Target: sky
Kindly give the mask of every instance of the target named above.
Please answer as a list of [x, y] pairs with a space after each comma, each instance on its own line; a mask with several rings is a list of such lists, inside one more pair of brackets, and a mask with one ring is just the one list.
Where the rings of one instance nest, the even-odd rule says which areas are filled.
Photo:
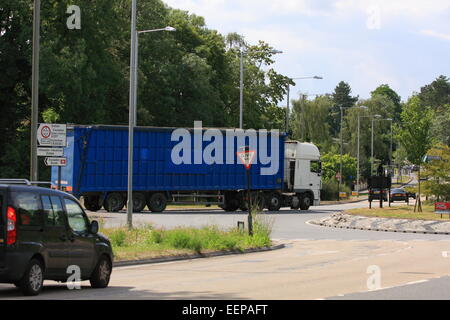
[[365, 99], [370, 97], [370, 92], [382, 84], [387, 84], [399, 94], [404, 101], [423, 86], [430, 83], [441, 74], [450, 77], [450, 0], [251, 0], [163, 0], [167, 5], [173, 8], [182, 9], [203, 17], [208, 28], [217, 30], [223, 35], [233, 32], [243, 35], [247, 42], [254, 44], [261, 40], [284, 52], [274, 57], [276, 62], [273, 66], [277, 72], [293, 78], [320, 75], [324, 80], [303, 79], [296, 81], [296, 86], [291, 88], [291, 99], [297, 99], [300, 93], [307, 93], [311, 99], [316, 94], [331, 93], [340, 81], [348, 82], [352, 89], [352, 95]]

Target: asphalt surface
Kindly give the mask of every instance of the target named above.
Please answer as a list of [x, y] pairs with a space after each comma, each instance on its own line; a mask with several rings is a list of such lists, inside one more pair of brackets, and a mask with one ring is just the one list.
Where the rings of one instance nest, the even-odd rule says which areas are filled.
[[[273, 238], [286, 244], [286, 249], [250, 254], [127, 267], [115, 268], [110, 285], [107, 289], [97, 290], [90, 289], [88, 282], [83, 282], [81, 291], [68, 290], [64, 285], [46, 280], [44, 292], [36, 299], [220, 299], [413, 299], [450, 299], [450, 235], [410, 234], [329, 228], [308, 224], [312, 220], [346, 209], [368, 206], [367, 202], [313, 207], [307, 211], [282, 210], [278, 212], [265, 212], [260, 217], [273, 224]], [[247, 221], [247, 213], [226, 213], [221, 210], [201, 210], [171, 210], [157, 215], [149, 212], [132, 215], [135, 225], [147, 223], [163, 227], [216, 225], [224, 228], [235, 227], [238, 221]], [[97, 212], [90, 216], [100, 220], [107, 226], [126, 225], [126, 212], [116, 213]], [[368, 279], [367, 268], [373, 265], [379, 266], [382, 271], [381, 290], [370, 291], [365, 283]], [[0, 285], [0, 299], [23, 299], [20, 293], [11, 285]]]
[[[387, 239], [404, 240], [422, 239], [433, 240], [443, 240], [450, 239], [450, 236], [444, 235], [422, 234], [409, 234], [389, 232], [385, 233], [381, 232], [329, 228], [309, 224], [308, 221], [318, 219], [343, 210], [354, 208], [368, 207], [368, 201], [334, 205], [315, 206], [306, 211], [283, 209], [277, 212], [265, 211], [259, 217], [273, 225], [272, 238], [278, 240], [306, 239], [311, 240], [383, 240]], [[196, 209], [194, 210], [170, 210], [157, 214], [148, 212], [133, 214], [133, 225], [151, 224], [157, 227], [172, 228], [179, 226], [201, 227], [207, 225], [215, 225], [225, 229], [236, 227], [239, 220], [247, 224], [247, 212], [239, 212], [227, 213], [220, 209]], [[100, 220], [107, 227], [125, 226], [127, 221], [126, 211], [111, 214], [104, 211], [100, 211], [91, 215], [91, 219]], [[401, 205], [399, 202], [392, 205]]]

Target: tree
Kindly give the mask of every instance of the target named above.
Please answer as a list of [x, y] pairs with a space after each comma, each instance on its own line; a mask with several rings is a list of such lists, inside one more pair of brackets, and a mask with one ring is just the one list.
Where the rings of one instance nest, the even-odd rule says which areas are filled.
[[443, 144], [438, 144], [431, 148], [427, 154], [427, 155], [437, 157], [424, 165], [424, 169], [423, 176], [427, 179], [424, 183], [424, 193], [429, 196], [433, 196], [437, 197], [437, 200], [450, 201], [450, 147]]
[[394, 122], [398, 123], [401, 121], [400, 116], [402, 109], [401, 98], [394, 90], [390, 88], [388, 84], [383, 84], [378, 87], [373, 91], [371, 93], [371, 97], [373, 98], [378, 95], [386, 97], [390, 99], [393, 104], [393, 107], [391, 111], [390, 109], [390, 115], [394, 121]]
[[351, 95], [351, 88], [349, 84], [343, 81], [341, 81], [336, 87], [332, 95], [333, 101], [333, 105], [330, 111], [327, 121], [330, 128], [330, 132], [333, 137], [337, 137], [341, 129], [340, 126], [340, 108], [349, 108], [353, 106], [358, 100], [358, 96], [353, 98]]
[[302, 141], [311, 142], [320, 145], [322, 152], [328, 150], [327, 146], [331, 143], [331, 138], [329, 134], [329, 126], [326, 120], [333, 103], [331, 97], [327, 96], [318, 96], [313, 100], [307, 100], [304, 96], [299, 99], [293, 101], [293, 111], [291, 116], [290, 127], [293, 133], [293, 137]]
[[423, 108], [419, 97], [417, 95], [410, 97], [403, 110], [401, 116], [402, 121], [401, 126], [397, 130], [397, 135], [398, 139], [403, 146], [407, 154], [407, 159], [412, 163], [419, 166], [418, 177], [418, 195], [415, 206], [414, 211], [422, 212], [422, 209], [420, 197], [421, 190], [420, 175], [420, 167], [423, 158], [432, 145], [431, 129], [433, 112], [429, 107]]
[[440, 142], [450, 146], [450, 130], [448, 129], [450, 126], [450, 79], [442, 75], [432, 82], [432, 83], [421, 88], [419, 95], [421, 102], [423, 106], [430, 106], [434, 113], [432, 131], [432, 135]]

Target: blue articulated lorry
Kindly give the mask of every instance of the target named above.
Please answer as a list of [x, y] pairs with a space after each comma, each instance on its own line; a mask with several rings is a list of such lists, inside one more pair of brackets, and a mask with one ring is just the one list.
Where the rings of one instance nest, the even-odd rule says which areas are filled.
[[[134, 132], [133, 173], [133, 212], [142, 212], [146, 206], [153, 212], [163, 212], [167, 204], [193, 204], [218, 205], [226, 211], [247, 210], [247, 177], [245, 168], [238, 158], [237, 152], [246, 150], [256, 153], [250, 171], [250, 181], [251, 199], [258, 199], [258, 204], [272, 211], [276, 211], [283, 207], [307, 210], [310, 205], [319, 205], [321, 181], [320, 152], [313, 144], [288, 141], [286, 135], [274, 131], [204, 128], [194, 126], [194, 128], [135, 127]], [[59, 184], [64, 190], [82, 199], [87, 210], [96, 211], [103, 208], [110, 212], [117, 212], [123, 209], [127, 202], [128, 156], [128, 126], [96, 126], [68, 125], [67, 130], [67, 145], [64, 149], [64, 155], [67, 159], [67, 164], [58, 175], [57, 167], [52, 167], [52, 187], [56, 188]]]

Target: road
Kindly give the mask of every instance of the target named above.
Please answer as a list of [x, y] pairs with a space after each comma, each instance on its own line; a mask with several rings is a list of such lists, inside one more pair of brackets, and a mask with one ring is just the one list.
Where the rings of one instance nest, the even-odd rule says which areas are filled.
[[[39, 299], [252, 299], [397, 299], [402, 298], [417, 299], [450, 298], [448, 287], [450, 271], [450, 237], [442, 235], [405, 234], [328, 228], [307, 224], [309, 220], [319, 218], [342, 209], [367, 205], [365, 202], [315, 207], [306, 212], [300, 213], [285, 209], [277, 213], [266, 213], [264, 217], [273, 221], [273, 237], [287, 245], [285, 249], [266, 252], [127, 267], [115, 268], [109, 288], [99, 290], [89, 289], [89, 282], [83, 282], [82, 290], [68, 290], [64, 285], [49, 281]], [[135, 223], [150, 223], [168, 228], [180, 225], [200, 226], [206, 224], [216, 224], [224, 227], [235, 226], [238, 220], [246, 221], [246, 214], [230, 214], [217, 210], [195, 210], [190, 212], [172, 211], [162, 214], [145, 213], [134, 216]], [[12, 285], [0, 285], [0, 299], [24, 299]], [[111, 214], [99, 213], [104, 219], [104, 224], [117, 225], [124, 224], [126, 213], [120, 213], [107, 218]]]

